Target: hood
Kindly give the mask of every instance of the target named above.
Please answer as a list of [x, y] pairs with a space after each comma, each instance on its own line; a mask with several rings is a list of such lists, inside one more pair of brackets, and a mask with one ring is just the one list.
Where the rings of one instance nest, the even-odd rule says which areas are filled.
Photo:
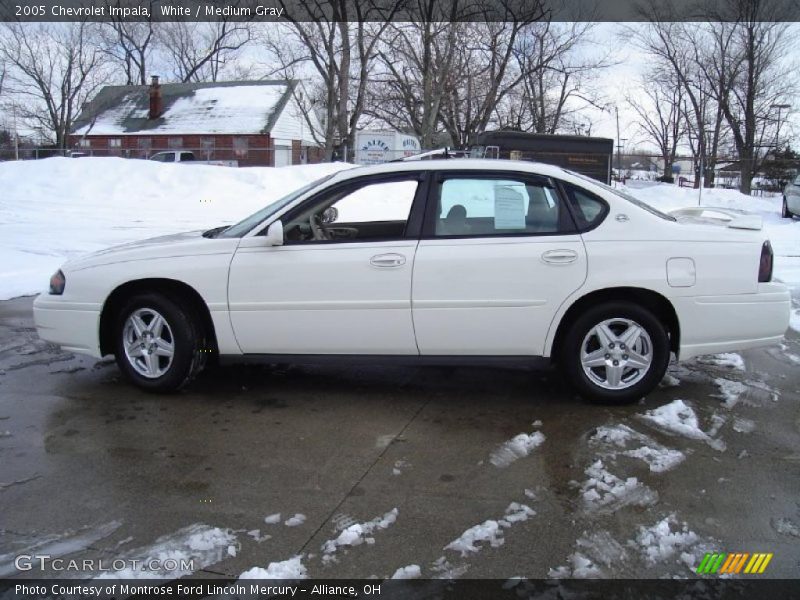
[[70, 260], [62, 266], [64, 272], [80, 270], [97, 266], [130, 261], [158, 259], [162, 258], [211, 254], [217, 254], [223, 252], [233, 252], [238, 244], [239, 238], [224, 239], [210, 238], [203, 237], [203, 231], [193, 231], [160, 236], [123, 244], [98, 251]]

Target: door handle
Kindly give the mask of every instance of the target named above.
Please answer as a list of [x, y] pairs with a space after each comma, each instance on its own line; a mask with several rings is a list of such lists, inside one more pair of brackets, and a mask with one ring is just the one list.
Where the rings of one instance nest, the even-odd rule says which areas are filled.
[[370, 264], [375, 267], [384, 268], [400, 267], [406, 263], [406, 257], [403, 255], [395, 253], [390, 253], [386, 254], [382, 254], [374, 256], [370, 259]]
[[542, 260], [546, 263], [553, 264], [570, 264], [578, 260], [578, 253], [572, 250], [564, 249], [545, 251], [541, 256]]

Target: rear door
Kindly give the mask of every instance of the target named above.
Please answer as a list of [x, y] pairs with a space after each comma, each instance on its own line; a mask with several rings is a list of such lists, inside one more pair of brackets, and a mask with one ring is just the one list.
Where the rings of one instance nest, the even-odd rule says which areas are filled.
[[478, 174], [474, 172], [441, 172], [432, 183], [422, 236], [415, 259], [412, 295], [412, 311], [417, 343], [422, 355], [542, 355], [549, 326], [560, 304], [585, 281], [588, 263], [583, 243], [568, 208], [550, 179], [518, 174]]

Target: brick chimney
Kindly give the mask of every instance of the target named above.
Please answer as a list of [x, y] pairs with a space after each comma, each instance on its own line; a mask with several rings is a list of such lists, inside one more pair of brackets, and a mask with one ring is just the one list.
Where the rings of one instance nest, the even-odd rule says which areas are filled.
[[149, 91], [149, 119], [156, 119], [160, 117], [163, 111], [163, 107], [161, 91], [161, 87], [159, 83], [159, 76], [153, 74]]

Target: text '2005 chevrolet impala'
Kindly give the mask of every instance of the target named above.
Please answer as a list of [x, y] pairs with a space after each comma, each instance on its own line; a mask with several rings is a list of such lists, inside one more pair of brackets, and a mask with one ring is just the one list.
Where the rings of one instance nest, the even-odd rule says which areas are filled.
[[100, 357], [113, 354], [126, 377], [148, 391], [170, 391], [182, 387], [200, 371], [209, 355], [254, 355], [277, 363], [336, 358], [356, 362], [367, 358], [415, 363], [518, 362], [549, 356], [584, 397], [605, 402], [629, 402], [643, 397], [662, 379], [672, 354], [679, 359], [777, 343], [789, 324], [790, 296], [785, 286], [772, 280], [773, 254], [758, 217], [733, 215], [723, 220], [692, 213], [676, 219], [600, 183], [554, 166], [518, 162], [450, 159], [388, 164], [340, 171], [292, 193], [233, 226], [151, 239], [116, 247], [67, 262], [51, 279], [49, 292], [36, 298], [34, 309], [39, 336], [73, 351]]

